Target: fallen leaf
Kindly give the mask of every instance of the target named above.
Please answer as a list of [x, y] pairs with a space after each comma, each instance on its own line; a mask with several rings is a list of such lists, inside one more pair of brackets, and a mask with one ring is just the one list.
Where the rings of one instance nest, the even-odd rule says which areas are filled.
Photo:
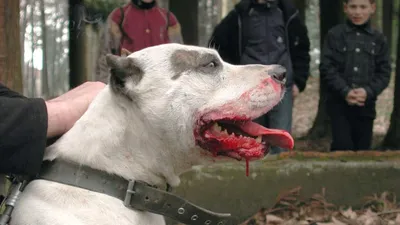
[[267, 214], [266, 217], [266, 225], [283, 225], [284, 221], [283, 219], [277, 216], [271, 214]]
[[358, 224], [367, 225], [378, 225], [382, 224], [382, 222], [379, 216], [374, 212], [372, 212], [369, 208], [366, 212], [357, 218], [357, 222]]
[[351, 207], [350, 208], [344, 211], [342, 210], [340, 210], [341, 214], [345, 217], [349, 219], [353, 220], [357, 219], [357, 213], [353, 211]]
[[400, 224], [400, 214], [397, 214], [395, 221], [396, 224]]

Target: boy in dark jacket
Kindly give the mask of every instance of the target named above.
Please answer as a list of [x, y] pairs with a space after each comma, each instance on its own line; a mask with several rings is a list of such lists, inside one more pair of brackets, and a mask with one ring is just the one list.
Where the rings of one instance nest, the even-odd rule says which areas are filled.
[[[210, 40], [209, 46], [215, 48], [223, 59], [229, 63], [238, 65], [253, 64], [279, 64], [285, 67], [287, 71], [286, 76], [286, 94], [280, 103], [272, 110], [265, 115], [255, 120], [260, 124], [267, 127], [286, 130], [290, 133], [292, 124], [292, 117], [293, 97], [300, 91], [304, 91], [309, 74], [309, 67], [310, 57], [309, 52], [310, 44], [306, 28], [301, 19], [298, 11], [290, 0], [242, 0], [216, 27]], [[279, 153], [285, 150], [276, 147], [272, 147], [270, 153]], [[246, 78], [244, 74], [242, 82], [246, 82]]]
[[346, 22], [331, 29], [326, 36], [321, 58], [320, 71], [321, 78], [326, 84], [328, 88], [328, 111], [331, 117], [332, 123], [332, 138], [331, 151], [340, 150], [367, 150], [371, 148], [371, 144], [373, 129], [373, 122], [376, 116], [375, 104], [377, 97], [387, 86], [389, 82], [391, 73], [388, 44], [383, 34], [371, 27], [370, 18], [376, 9], [375, 0], [344, 0], [344, 10], [347, 16]]

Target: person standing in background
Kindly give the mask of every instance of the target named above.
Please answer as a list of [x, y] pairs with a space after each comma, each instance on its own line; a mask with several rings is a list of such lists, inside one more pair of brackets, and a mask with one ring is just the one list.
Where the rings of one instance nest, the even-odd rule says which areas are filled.
[[168, 43], [183, 43], [180, 24], [174, 14], [166, 9], [159, 7], [156, 0], [131, 0], [130, 2], [120, 7], [113, 10], [108, 17], [107, 22], [106, 29], [101, 41], [100, 52], [96, 65], [95, 73], [95, 80], [108, 83], [109, 72], [105, 58], [106, 54], [125, 55], [132, 52], [138, 51], [147, 47]]
[[[229, 63], [238, 65], [259, 64], [267, 65], [272, 64], [278, 64], [283, 66], [287, 69], [286, 78], [287, 76], [285, 94], [281, 102], [266, 114], [255, 120], [257, 122], [266, 127], [285, 130], [291, 133], [293, 100], [299, 93], [305, 89], [306, 83], [309, 76], [309, 72], [310, 54], [309, 56], [310, 43], [307, 32], [307, 29], [299, 15], [299, 11], [295, 7], [291, 0], [241, 0], [235, 7], [216, 27], [210, 40], [209, 45], [217, 50], [223, 59]], [[279, 153], [287, 150], [277, 147], [271, 147], [270, 154]], [[246, 78], [243, 74], [243, 82], [246, 82]]]
[[382, 33], [371, 26], [371, 17], [374, 13], [376, 9], [376, 5], [375, 0], [344, 0], [344, 11], [347, 17], [346, 22], [338, 25], [329, 30], [325, 38], [321, 56], [320, 73], [320, 77], [327, 87], [328, 94], [327, 107], [332, 123], [332, 141], [330, 151], [347, 150], [370, 150], [372, 141], [373, 131], [373, 122], [376, 117], [376, 102], [377, 98], [388, 85], [390, 80], [391, 69], [390, 62], [390, 52], [386, 38]]

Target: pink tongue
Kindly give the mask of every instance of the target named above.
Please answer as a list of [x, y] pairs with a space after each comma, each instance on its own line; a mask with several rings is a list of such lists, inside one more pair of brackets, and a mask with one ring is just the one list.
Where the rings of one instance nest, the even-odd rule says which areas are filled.
[[294, 141], [292, 137], [288, 132], [283, 130], [273, 129], [266, 128], [258, 124], [251, 121], [249, 121], [239, 126], [241, 129], [248, 134], [252, 136], [261, 136], [259, 135], [265, 136], [262, 140], [266, 140], [269, 144], [287, 149], [292, 149], [294, 146]]

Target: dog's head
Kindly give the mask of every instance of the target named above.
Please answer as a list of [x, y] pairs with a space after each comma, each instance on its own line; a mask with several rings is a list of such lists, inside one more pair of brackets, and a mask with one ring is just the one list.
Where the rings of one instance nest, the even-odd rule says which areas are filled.
[[110, 84], [112, 92], [125, 100], [125, 107], [131, 107], [139, 111], [144, 120], [153, 131], [154, 137], [162, 141], [172, 149], [201, 151], [203, 156], [225, 156], [237, 159], [254, 159], [262, 157], [272, 144], [286, 148], [293, 148], [293, 139], [286, 131], [268, 129], [251, 121], [271, 110], [281, 99], [284, 93], [285, 69], [278, 65], [265, 66], [261, 65], [234, 66], [223, 61], [215, 50], [206, 48], [174, 44], [165, 44], [145, 49], [126, 56], [107, 55], [107, 63], [111, 69]]

